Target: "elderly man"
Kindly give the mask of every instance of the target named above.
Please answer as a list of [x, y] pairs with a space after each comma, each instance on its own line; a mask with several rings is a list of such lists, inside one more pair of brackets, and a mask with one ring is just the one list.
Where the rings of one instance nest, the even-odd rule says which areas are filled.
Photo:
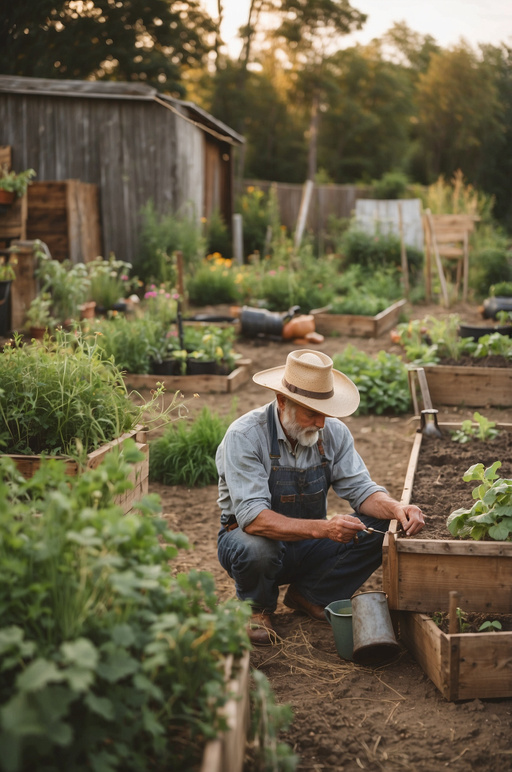
[[[417, 534], [425, 524], [422, 511], [414, 505], [405, 506], [389, 496], [384, 488], [374, 482], [356, 449], [350, 431], [339, 419], [353, 414], [359, 405], [359, 391], [348, 377], [333, 368], [333, 361], [323, 353], [305, 349], [289, 353], [285, 365], [256, 373], [252, 378], [256, 383], [275, 392], [277, 398], [268, 405], [251, 411], [233, 422], [218, 449], [216, 459], [219, 476], [219, 505], [221, 509], [221, 526], [218, 537], [218, 555], [221, 564], [234, 580], [238, 599], [250, 601], [253, 613], [248, 635], [254, 644], [269, 645], [275, 640], [272, 615], [276, 608], [280, 585], [290, 585], [284, 597], [285, 605], [318, 620], [325, 621], [323, 608], [334, 600], [351, 597], [381, 563], [383, 536], [391, 519], [397, 519], [407, 535]], [[340, 498], [347, 499], [355, 515], [337, 514], [327, 519], [327, 492], [331, 487]]]

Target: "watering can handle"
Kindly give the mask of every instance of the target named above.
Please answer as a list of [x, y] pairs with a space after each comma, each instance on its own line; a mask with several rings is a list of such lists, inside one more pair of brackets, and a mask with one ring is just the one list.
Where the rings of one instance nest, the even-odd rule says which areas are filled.
[[285, 323], [291, 320], [294, 316], [300, 312], [300, 306], [296, 305], [297, 306], [292, 306], [285, 314], [283, 317], [283, 323]]
[[324, 613], [328, 622], [331, 623], [331, 610], [327, 607], [324, 608]]

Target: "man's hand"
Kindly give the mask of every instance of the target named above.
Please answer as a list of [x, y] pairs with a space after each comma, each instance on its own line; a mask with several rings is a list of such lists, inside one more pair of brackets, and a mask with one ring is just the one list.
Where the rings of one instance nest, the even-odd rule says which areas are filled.
[[396, 514], [396, 518], [400, 521], [404, 532], [407, 536], [415, 535], [421, 531], [425, 524], [425, 520], [421, 509], [414, 505], [401, 505]]
[[327, 521], [326, 528], [326, 532], [325, 536], [333, 541], [347, 543], [354, 539], [360, 531], [364, 531], [366, 527], [359, 518], [349, 515], [335, 515]]

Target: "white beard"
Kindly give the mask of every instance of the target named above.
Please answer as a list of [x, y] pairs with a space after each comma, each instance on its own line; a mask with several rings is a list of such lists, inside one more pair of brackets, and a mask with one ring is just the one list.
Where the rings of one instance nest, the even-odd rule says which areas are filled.
[[301, 445], [307, 447], [312, 447], [318, 442], [319, 436], [319, 430], [311, 428], [303, 428], [296, 420], [296, 406], [290, 402], [286, 402], [284, 409], [281, 415], [281, 422], [286, 432], [292, 439], [297, 441]]

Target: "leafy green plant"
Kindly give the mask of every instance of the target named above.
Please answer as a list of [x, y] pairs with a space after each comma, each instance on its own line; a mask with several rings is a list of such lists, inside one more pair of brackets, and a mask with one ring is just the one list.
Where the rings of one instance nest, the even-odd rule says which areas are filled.
[[461, 633], [465, 633], [471, 628], [467, 621], [467, 614], [460, 607], [456, 607], [456, 615], [460, 634]]
[[111, 309], [116, 303], [128, 296], [134, 284], [129, 278], [132, 266], [128, 263], [118, 260], [111, 254], [107, 260], [99, 257], [88, 263], [86, 267], [89, 280], [88, 297], [96, 302], [97, 306], [105, 310]]
[[395, 336], [396, 341], [403, 346], [408, 361], [416, 365], [438, 364], [442, 359], [451, 359], [458, 361], [464, 356], [476, 356], [477, 344], [472, 338], [464, 338], [459, 336], [460, 317], [456, 314], [450, 314], [444, 318], [437, 318], [428, 316], [421, 320], [414, 320], [397, 325]]
[[501, 466], [501, 461], [497, 461], [485, 470], [482, 463], [476, 464], [469, 468], [462, 478], [467, 482], [478, 480], [479, 484], [472, 492], [472, 496], [475, 502], [471, 508], [461, 508], [456, 510], [449, 515], [447, 522], [448, 531], [454, 536], [479, 540], [488, 538], [500, 541], [512, 541], [512, 480], [499, 478], [495, 471]]
[[293, 712], [289, 704], [277, 704], [273, 691], [267, 678], [263, 672], [256, 670], [252, 671], [253, 688], [251, 692], [251, 721], [249, 741], [249, 751], [254, 768], [263, 772], [292, 772], [296, 769], [299, 762], [299, 757], [295, 755], [289, 745], [279, 741], [279, 733], [289, 728], [293, 717]]
[[149, 374], [151, 367], [151, 358], [164, 359], [163, 352], [168, 350], [169, 342], [164, 333], [159, 322], [149, 317], [139, 316], [131, 320], [123, 315], [118, 315], [107, 319], [96, 319], [86, 327], [86, 331], [95, 342], [96, 347], [103, 360], [107, 361], [112, 359], [119, 371], [141, 374]]
[[474, 350], [474, 354], [475, 358], [481, 358], [494, 355], [502, 356], [508, 359], [512, 359], [512, 339], [509, 335], [504, 335], [498, 332], [494, 332], [480, 337]]
[[156, 481], [168, 485], [202, 486], [217, 483], [218, 475], [215, 463], [215, 456], [218, 446], [222, 440], [227, 429], [232, 420], [232, 415], [224, 418], [205, 407], [194, 420], [180, 422], [168, 425], [160, 438], [150, 442], [150, 459], [149, 476], [151, 481]]
[[226, 655], [239, 656], [249, 645], [246, 630], [250, 607], [235, 600], [219, 603], [211, 573], [194, 571], [176, 575], [168, 566], [189, 543], [184, 535], [171, 532], [160, 515], [159, 499], [149, 495], [139, 503], [138, 512], [123, 513], [112, 501], [129, 486], [130, 464], [141, 460], [142, 454], [133, 443], [126, 443], [121, 457], [111, 452], [101, 466], [70, 478], [61, 463], [47, 460], [30, 480], [24, 480], [10, 459], [0, 458], [0, 741], [2, 749], [0, 768], [3, 772], [23, 772], [28, 769], [105, 770], [112, 772], [138, 772], [145, 769], [190, 769], [198, 766], [205, 742], [216, 737], [227, 725], [221, 710], [230, 695], [225, 683], [224, 664]]
[[40, 292], [31, 302], [26, 313], [27, 328], [52, 329], [55, 325], [55, 319], [51, 316], [52, 300], [51, 296], [49, 292]]
[[14, 170], [8, 171], [5, 165], [0, 169], [0, 189], [16, 194], [17, 197], [21, 197], [26, 193], [28, 186], [32, 183], [32, 179], [37, 175], [34, 169], [29, 169], [16, 173]]
[[55, 340], [47, 338], [40, 344], [24, 344], [20, 335], [15, 335], [12, 345], [7, 345], [0, 359], [0, 446], [4, 453], [13, 454], [36, 455], [44, 453], [74, 456], [85, 454], [135, 428], [138, 424], [158, 421], [165, 423], [172, 411], [179, 406], [175, 401], [162, 412], [159, 408], [161, 390], [156, 390], [148, 401], [140, 399], [138, 404], [131, 400], [118, 366], [111, 360], [105, 360], [94, 340], [88, 339], [79, 332], [68, 334], [57, 330]]
[[232, 259], [232, 240], [230, 232], [218, 208], [216, 208], [204, 224], [205, 249], [208, 254], [220, 254], [225, 258]]
[[502, 623], [498, 620], [487, 620], [480, 625], [478, 629], [479, 632], [496, 632], [502, 629]]
[[379, 414], [387, 412], [395, 414], [401, 414], [407, 412], [410, 408], [410, 393], [408, 383], [407, 370], [400, 357], [381, 350], [375, 357], [371, 356], [349, 344], [343, 352], [333, 357], [334, 367], [349, 377], [356, 385], [360, 393], [360, 404], [358, 410], [360, 414], [374, 413]]
[[391, 171], [382, 175], [380, 179], [372, 183], [372, 196], [376, 199], [391, 200], [403, 198], [407, 198], [407, 189], [409, 182], [407, 175], [400, 171]]
[[141, 212], [142, 223], [136, 257], [133, 264], [134, 273], [146, 284], [152, 282], [158, 285], [164, 281], [174, 285], [176, 281], [176, 275], [175, 252], [181, 251], [186, 269], [191, 272], [205, 255], [205, 241], [201, 231], [200, 223], [193, 215], [182, 213], [168, 213], [162, 214], [157, 211], [153, 202], [149, 201]]
[[490, 287], [490, 291], [492, 296], [499, 297], [512, 297], [512, 281], [503, 281], [495, 284]]
[[16, 278], [16, 274], [14, 269], [14, 265], [16, 262], [16, 258], [12, 258], [7, 262], [4, 256], [0, 256], [0, 281], [14, 281]]
[[228, 304], [238, 301], [238, 292], [236, 284], [236, 274], [232, 266], [231, 260], [223, 258], [220, 254], [215, 253], [208, 256], [193, 273], [186, 278], [186, 290], [190, 303], [196, 306], [204, 306], [218, 304]]
[[492, 440], [499, 435], [499, 431], [496, 427], [496, 422], [491, 421], [477, 411], [473, 415], [473, 422], [469, 419], [462, 421], [460, 429], [456, 430], [451, 433], [452, 440], [461, 444], [466, 444], [474, 439], [478, 439], [484, 441]]
[[84, 263], [73, 264], [68, 260], [61, 262], [51, 258], [50, 254], [40, 245], [36, 245], [35, 254], [37, 258], [37, 267], [35, 272], [40, 282], [41, 292], [50, 293], [52, 301], [51, 313], [56, 323], [64, 323], [79, 317], [79, 307], [86, 299], [89, 291], [90, 281], [87, 268]]
[[238, 196], [235, 207], [236, 211], [242, 214], [243, 220], [244, 248], [244, 255], [247, 256], [256, 253], [263, 255], [267, 231], [271, 220], [269, 209], [269, 196], [263, 192], [260, 188], [253, 186], [248, 186], [245, 191]]

